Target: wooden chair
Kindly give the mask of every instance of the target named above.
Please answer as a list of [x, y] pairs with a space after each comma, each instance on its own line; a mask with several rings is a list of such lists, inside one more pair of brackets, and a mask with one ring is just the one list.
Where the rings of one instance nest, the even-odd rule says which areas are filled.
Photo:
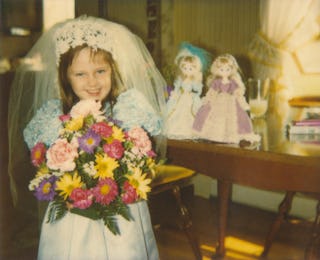
[[196, 173], [192, 170], [183, 167], [171, 165], [160, 165], [157, 169], [156, 177], [151, 184], [152, 190], [149, 196], [150, 208], [158, 207], [152, 203], [152, 197], [165, 192], [170, 192], [175, 200], [176, 207], [178, 207], [178, 211], [180, 222], [180, 226], [184, 231], [191, 246], [196, 259], [198, 260], [202, 259], [202, 256], [198, 242], [192, 226], [192, 221], [188, 210], [181, 198], [181, 189], [186, 186], [190, 184], [191, 179]]
[[[278, 214], [271, 227], [265, 241], [264, 250], [262, 254], [263, 257], [266, 257], [270, 249], [274, 239], [282, 223], [286, 219], [289, 214], [294, 196], [297, 192], [291, 191], [286, 193], [283, 200], [279, 206]], [[316, 215], [313, 226], [312, 234], [309, 242], [305, 251], [305, 260], [316, 260], [320, 259], [320, 193], [302, 193], [305, 195], [314, 198], [318, 200], [316, 211]], [[290, 107], [301, 110], [299, 114], [304, 115], [303, 110], [307, 109], [316, 108], [320, 108], [320, 96], [301, 96], [293, 98], [288, 101]]]
[[297, 107], [301, 108], [310, 107], [320, 107], [320, 96], [303, 96], [299, 97], [296, 97], [289, 100], [288, 102], [291, 107]]
[[[271, 227], [265, 241], [264, 250], [261, 257], [266, 257], [270, 249], [274, 239], [281, 225], [286, 218], [289, 214], [294, 196], [296, 192], [291, 191], [286, 193], [284, 198], [282, 202], [280, 203], [279, 208], [278, 214]], [[316, 198], [318, 202], [316, 210], [316, 216], [314, 222], [311, 236], [306, 249], [305, 250], [305, 260], [316, 260], [320, 259], [320, 194], [316, 193], [311, 194], [310, 193], [306, 194], [311, 197]]]

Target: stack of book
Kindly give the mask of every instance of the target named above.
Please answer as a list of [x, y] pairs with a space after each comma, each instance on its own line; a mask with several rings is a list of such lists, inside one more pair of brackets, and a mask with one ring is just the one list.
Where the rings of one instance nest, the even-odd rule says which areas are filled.
[[305, 119], [297, 121], [293, 121], [288, 130], [289, 134], [289, 137], [291, 141], [310, 142], [319, 143], [320, 141], [320, 119]]
[[320, 134], [320, 119], [303, 119], [305, 120], [293, 121], [289, 128], [289, 134]]

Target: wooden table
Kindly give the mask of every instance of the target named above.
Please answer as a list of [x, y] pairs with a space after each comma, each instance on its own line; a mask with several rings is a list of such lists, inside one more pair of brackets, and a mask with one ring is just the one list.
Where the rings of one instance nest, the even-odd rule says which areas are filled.
[[320, 144], [290, 141], [284, 128], [279, 129], [277, 123], [271, 119], [267, 121], [263, 120], [254, 121], [255, 131], [260, 133], [262, 137], [260, 144], [243, 147], [233, 144], [222, 144], [205, 141], [172, 140], [168, 140], [168, 151], [167, 155], [169, 162], [191, 168], [201, 173], [216, 179], [218, 183], [219, 213], [218, 242], [216, 253], [219, 257], [225, 255], [225, 248], [224, 241], [227, 222], [228, 199], [232, 188], [232, 183], [268, 190], [287, 191], [320, 193]]

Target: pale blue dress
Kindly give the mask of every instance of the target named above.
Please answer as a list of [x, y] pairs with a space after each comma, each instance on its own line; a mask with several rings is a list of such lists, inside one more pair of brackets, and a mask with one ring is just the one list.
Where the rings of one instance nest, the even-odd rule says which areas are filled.
[[[46, 223], [48, 211], [45, 216], [42, 224], [38, 255], [38, 259], [49, 260], [116, 260], [148, 260], [159, 259], [159, 255], [146, 201], [140, 201], [140, 202], [129, 205], [130, 211], [134, 220], [128, 221], [119, 216], [118, 221], [119, 228], [121, 235], [113, 235], [104, 225], [103, 220], [93, 220], [69, 212], [61, 219], [53, 223]], [[156, 135], [160, 133], [162, 122], [160, 118], [139, 92], [133, 89], [125, 92], [119, 96], [116, 104], [113, 109], [113, 117], [122, 122], [122, 128], [128, 128], [139, 125], [146, 129], [152, 135]], [[56, 141], [61, 124], [59, 117], [62, 113], [60, 100], [50, 100], [39, 110], [24, 130], [24, 138], [29, 148], [32, 148], [37, 142], [41, 141], [49, 145]], [[111, 112], [107, 105], [107, 113]]]

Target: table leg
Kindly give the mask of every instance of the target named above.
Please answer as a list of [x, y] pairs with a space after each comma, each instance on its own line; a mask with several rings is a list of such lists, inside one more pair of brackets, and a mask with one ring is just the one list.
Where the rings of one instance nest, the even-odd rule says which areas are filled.
[[196, 238], [194, 230], [193, 231], [192, 221], [188, 210], [182, 201], [181, 196], [180, 187], [176, 185], [173, 189], [173, 193], [175, 197], [177, 204], [179, 208], [179, 213], [182, 220], [182, 227], [186, 233], [186, 234], [194, 252], [196, 260], [201, 260], [202, 256], [197, 238]]
[[261, 257], [266, 257], [269, 251], [275, 237], [282, 223], [289, 213], [289, 212], [291, 208], [293, 198], [295, 194], [295, 192], [286, 192], [285, 198], [283, 200], [280, 204], [277, 217], [276, 218], [272, 225], [266, 238], [266, 240], [264, 246], [264, 250], [262, 253]]
[[225, 254], [225, 237], [227, 222], [228, 207], [228, 203], [230, 196], [232, 187], [232, 183], [228, 181], [220, 180], [218, 180], [218, 200], [219, 204], [218, 209], [218, 243], [216, 249], [216, 253], [214, 257], [214, 258], [219, 257], [223, 257]]

